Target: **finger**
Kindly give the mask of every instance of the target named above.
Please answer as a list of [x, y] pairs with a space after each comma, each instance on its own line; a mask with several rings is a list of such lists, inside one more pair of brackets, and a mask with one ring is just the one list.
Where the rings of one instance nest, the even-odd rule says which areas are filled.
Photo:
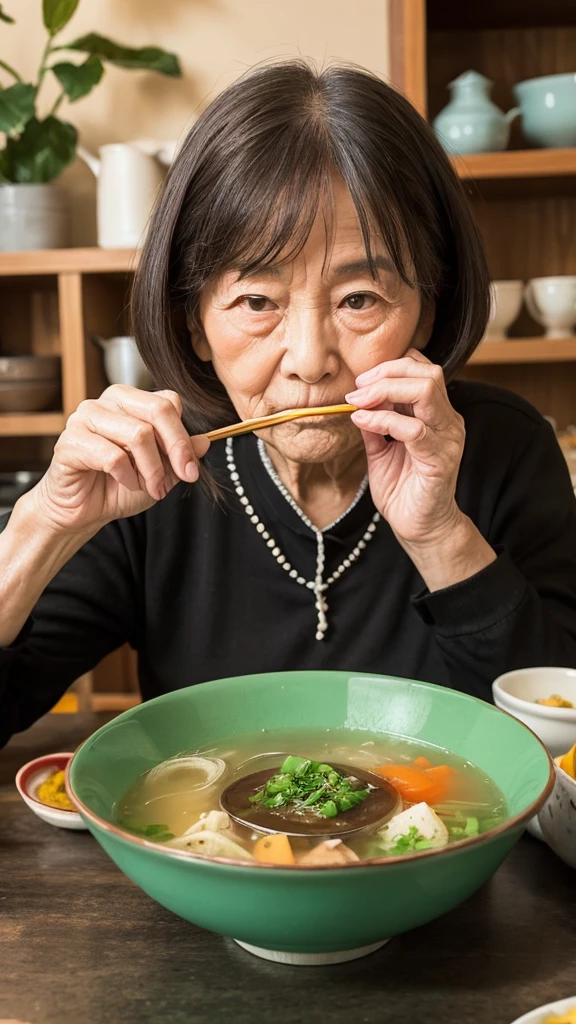
[[433, 432], [427, 428], [426, 424], [421, 420], [412, 416], [406, 416], [392, 410], [360, 410], [351, 414], [351, 419], [362, 431], [378, 435], [382, 437], [390, 437], [407, 445], [424, 442]]
[[175, 392], [167, 391], [151, 393], [134, 388], [122, 386], [111, 386], [101, 397], [100, 402], [108, 408], [115, 409], [151, 425], [155, 431], [160, 448], [165, 452], [174, 471], [179, 479], [189, 482], [195, 482], [199, 475], [198, 464], [198, 453], [182, 422], [182, 402]]
[[204, 434], [200, 435], [192, 435], [190, 438], [196, 456], [199, 460], [204, 457], [209, 449], [211, 443], [209, 438]]
[[402, 359], [386, 361], [359, 375], [356, 381], [357, 387], [361, 388], [384, 378], [403, 377], [415, 377], [428, 376], [437, 382], [440, 389], [445, 389], [445, 380], [443, 371], [441, 367], [431, 362], [416, 350], [411, 350]]
[[134, 492], [143, 490], [142, 484], [127, 452], [106, 438], [94, 434], [81, 425], [74, 430], [68, 432], [65, 440], [58, 443], [56, 447], [56, 454], [65, 465], [77, 470], [102, 472], [110, 476], [120, 485]]
[[434, 378], [428, 376], [412, 378], [383, 378], [372, 384], [346, 395], [346, 401], [363, 409], [373, 409], [384, 405], [405, 406], [412, 407], [413, 414], [440, 430], [449, 424], [454, 417], [454, 411], [445, 392], [440, 390]]
[[145, 490], [157, 501], [165, 497], [168, 489], [166, 477], [166, 469], [159, 450], [154, 428], [148, 421], [129, 416], [124, 413], [107, 408], [97, 401], [82, 403], [81, 409], [82, 423], [91, 433], [104, 437], [129, 453], [136, 470], [144, 482]]

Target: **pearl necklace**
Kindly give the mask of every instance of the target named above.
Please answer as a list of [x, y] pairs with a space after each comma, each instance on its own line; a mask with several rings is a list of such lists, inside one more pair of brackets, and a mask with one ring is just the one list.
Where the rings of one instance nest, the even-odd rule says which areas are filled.
[[[317, 546], [316, 572], [314, 580], [307, 580], [294, 569], [284, 555], [276, 542], [258, 516], [245, 493], [234, 459], [233, 448], [233, 438], [226, 440], [226, 461], [231, 480], [238, 498], [251, 522], [267, 545], [276, 561], [291, 578], [314, 593], [317, 613], [316, 640], [323, 640], [328, 627], [327, 617], [328, 605], [324, 594], [360, 556], [369, 541], [373, 538], [377, 524], [381, 517], [379, 513], [374, 514], [364, 534], [350, 553], [341, 563], [325, 582], [323, 576], [325, 565], [324, 531], [317, 528], [305, 515], [280, 480], [269, 458], [262, 441], [258, 438], [258, 446], [261, 458], [268, 473], [276, 486], [287, 502], [300, 518], [315, 534]], [[367, 489], [369, 479], [365, 477], [352, 503], [347, 510], [324, 530], [329, 531], [346, 516], [357, 504]]]

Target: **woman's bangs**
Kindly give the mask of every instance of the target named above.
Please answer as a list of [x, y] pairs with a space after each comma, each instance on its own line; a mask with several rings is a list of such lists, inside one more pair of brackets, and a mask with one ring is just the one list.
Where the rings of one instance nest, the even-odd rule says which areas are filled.
[[[287, 184], [281, 193], [271, 189], [266, 201], [261, 196], [251, 209], [244, 208], [242, 220], [228, 238], [226, 260], [216, 269], [215, 274], [234, 269], [242, 276], [254, 273], [260, 269], [287, 264], [296, 258], [305, 246], [317, 217], [322, 215], [326, 238], [325, 266], [329, 263], [335, 231], [335, 210], [332, 177], [333, 170], [331, 166], [320, 174], [313, 188], [303, 186], [301, 181], [296, 180]], [[374, 280], [379, 274], [374, 252], [383, 246], [394, 264], [400, 280], [414, 284], [407, 269], [413, 263], [411, 253], [407, 251], [407, 238], [399, 222], [398, 215], [387, 202], [378, 210], [372, 210], [367, 197], [355, 195], [356, 189], [348, 184], [358, 217], [368, 264]]]
[[260, 269], [289, 263], [298, 256], [306, 244], [318, 214], [322, 212], [329, 232], [332, 233], [333, 215], [333, 198], [329, 173], [316, 175], [317, 180], [313, 188], [304, 187], [299, 175], [289, 182], [285, 182], [282, 188], [272, 187], [255, 196], [252, 204], [244, 208], [241, 222], [234, 225], [229, 238], [225, 260], [216, 272], [234, 269], [239, 271], [241, 275], [251, 274]]

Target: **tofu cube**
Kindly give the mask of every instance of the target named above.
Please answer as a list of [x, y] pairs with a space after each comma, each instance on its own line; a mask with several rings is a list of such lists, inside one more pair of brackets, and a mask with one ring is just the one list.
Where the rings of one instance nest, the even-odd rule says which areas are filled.
[[382, 847], [386, 852], [393, 848], [400, 837], [410, 835], [410, 828], [416, 828], [419, 835], [432, 843], [431, 848], [440, 848], [447, 845], [449, 836], [447, 827], [432, 808], [426, 802], [421, 802], [399, 813], [389, 820], [378, 832]]

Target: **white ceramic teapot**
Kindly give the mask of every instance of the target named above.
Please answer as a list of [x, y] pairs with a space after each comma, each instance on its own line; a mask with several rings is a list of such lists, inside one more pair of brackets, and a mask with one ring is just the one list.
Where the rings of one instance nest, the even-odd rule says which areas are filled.
[[153, 155], [145, 152], [134, 143], [114, 143], [101, 146], [98, 159], [79, 145], [77, 152], [90, 168], [97, 179], [97, 227], [98, 245], [104, 248], [135, 248], [143, 243], [149, 218], [166, 170]]

